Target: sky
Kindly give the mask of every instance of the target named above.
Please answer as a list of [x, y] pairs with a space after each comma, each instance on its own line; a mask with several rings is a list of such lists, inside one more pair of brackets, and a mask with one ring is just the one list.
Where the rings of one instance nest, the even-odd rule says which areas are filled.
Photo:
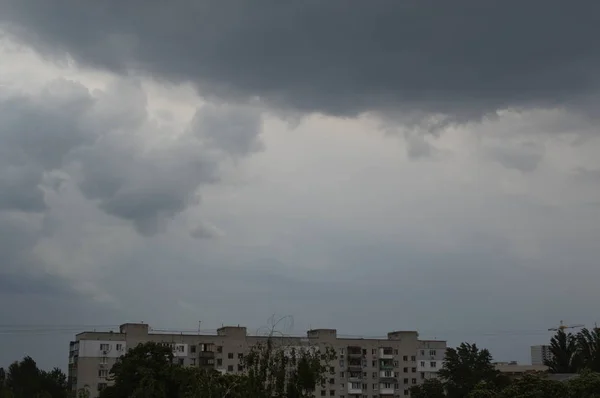
[[597, 312], [600, 247], [600, 142], [597, 109], [600, 92], [600, 3], [592, 0], [459, 1], [285, 2], [270, 0], [143, 0], [88, 2], [72, 0], [0, 0], [0, 367], [29, 354], [43, 367], [66, 366], [69, 342], [79, 330], [107, 330], [122, 323], [144, 321], [155, 329], [193, 330], [240, 324], [255, 332], [273, 317], [288, 316], [285, 333], [302, 334], [309, 328], [337, 328], [339, 335], [382, 336], [393, 330], [418, 330], [422, 338], [447, 340], [450, 346], [467, 340], [489, 349], [496, 360], [529, 362], [529, 345], [546, 343], [560, 320], [592, 326], [600, 317]]

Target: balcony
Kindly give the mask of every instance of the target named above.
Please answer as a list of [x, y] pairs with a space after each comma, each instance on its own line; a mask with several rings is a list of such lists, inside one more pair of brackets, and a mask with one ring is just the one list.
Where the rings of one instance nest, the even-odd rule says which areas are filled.
[[393, 349], [391, 348], [385, 347], [387, 348], [380, 348], [379, 351], [379, 355], [380, 359], [393, 359]]
[[382, 395], [393, 395], [394, 393], [394, 386], [389, 384], [387, 384], [382, 383], [379, 387], [379, 394]]
[[349, 372], [348, 375], [348, 381], [352, 383], [352, 382], [357, 383], [362, 383], [363, 375], [362, 371], [358, 371], [360, 372]]
[[358, 383], [348, 383], [348, 394], [353, 395], [358, 395], [362, 394], [362, 384]]
[[393, 360], [391, 360], [381, 359], [379, 365], [380, 369], [384, 370], [389, 369], [391, 369], [390, 370], [394, 368], [394, 364]]
[[359, 358], [363, 356], [362, 352], [362, 348], [358, 346], [348, 346], [347, 349], [348, 357], [351, 358]]

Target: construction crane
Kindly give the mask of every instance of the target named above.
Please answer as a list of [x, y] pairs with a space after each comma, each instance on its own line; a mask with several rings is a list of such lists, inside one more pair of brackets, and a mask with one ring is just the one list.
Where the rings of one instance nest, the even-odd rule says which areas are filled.
[[586, 325], [581, 324], [567, 325], [564, 324], [562, 320], [561, 320], [559, 326], [554, 328], [549, 328], [548, 331], [565, 331], [563, 330], [568, 329], [584, 327]]

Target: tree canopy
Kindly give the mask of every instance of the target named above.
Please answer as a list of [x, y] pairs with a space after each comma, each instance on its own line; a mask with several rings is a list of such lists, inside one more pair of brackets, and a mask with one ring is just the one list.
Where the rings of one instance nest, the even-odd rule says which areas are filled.
[[21, 361], [12, 363], [7, 370], [0, 368], [0, 398], [67, 398], [68, 387], [66, 375], [60, 369], [56, 368], [48, 372], [38, 368], [36, 362], [30, 357], [25, 357]]
[[173, 354], [170, 347], [155, 343], [147, 343], [139, 345], [120, 358], [111, 370], [111, 378], [115, 383], [101, 392], [100, 398], [248, 398], [272, 398], [276, 397], [295, 398], [312, 397], [314, 389], [319, 385], [324, 385], [329, 362], [335, 358], [333, 350], [323, 346], [320, 350], [313, 347], [300, 348], [277, 345], [273, 338], [264, 343], [253, 346], [242, 361], [244, 372], [236, 375], [223, 374], [215, 370], [210, 370], [173, 364]]

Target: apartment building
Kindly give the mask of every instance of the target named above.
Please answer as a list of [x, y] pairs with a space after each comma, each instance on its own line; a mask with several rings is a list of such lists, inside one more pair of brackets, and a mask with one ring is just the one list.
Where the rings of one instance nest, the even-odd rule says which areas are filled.
[[[446, 341], [419, 340], [417, 331], [397, 331], [388, 333], [387, 338], [350, 338], [338, 337], [336, 329], [315, 329], [307, 332], [306, 337], [277, 337], [287, 346], [333, 347], [338, 357], [331, 365], [325, 387], [317, 386], [316, 396], [346, 398], [392, 398], [410, 396], [409, 388], [435, 376], [442, 364], [446, 348]], [[211, 368], [228, 373], [242, 372], [241, 359], [255, 343], [267, 340], [267, 336], [249, 335], [245, 327], [227, 326], [218, 329], [216, 334], [163, 333], [154, 331], [146, 324], [122, 324], [118, 331], [78, 333], [70, 345], [68, 376], [72, 391], [83, 389], [89, 390], [91, 398], [97, 397], [100, 391], [111, 383], [107, 379], [110, 369], [120, 355], [138, 344], [153, 341], [172, 345], [174, 361], [183, 366], [194, 366]]]
[[544, 365], [546, 361], [552, 360], [552, 355], [550, 351], [550, 345], [536, 345], [531, 347], [531, 361], [532, 365]]

